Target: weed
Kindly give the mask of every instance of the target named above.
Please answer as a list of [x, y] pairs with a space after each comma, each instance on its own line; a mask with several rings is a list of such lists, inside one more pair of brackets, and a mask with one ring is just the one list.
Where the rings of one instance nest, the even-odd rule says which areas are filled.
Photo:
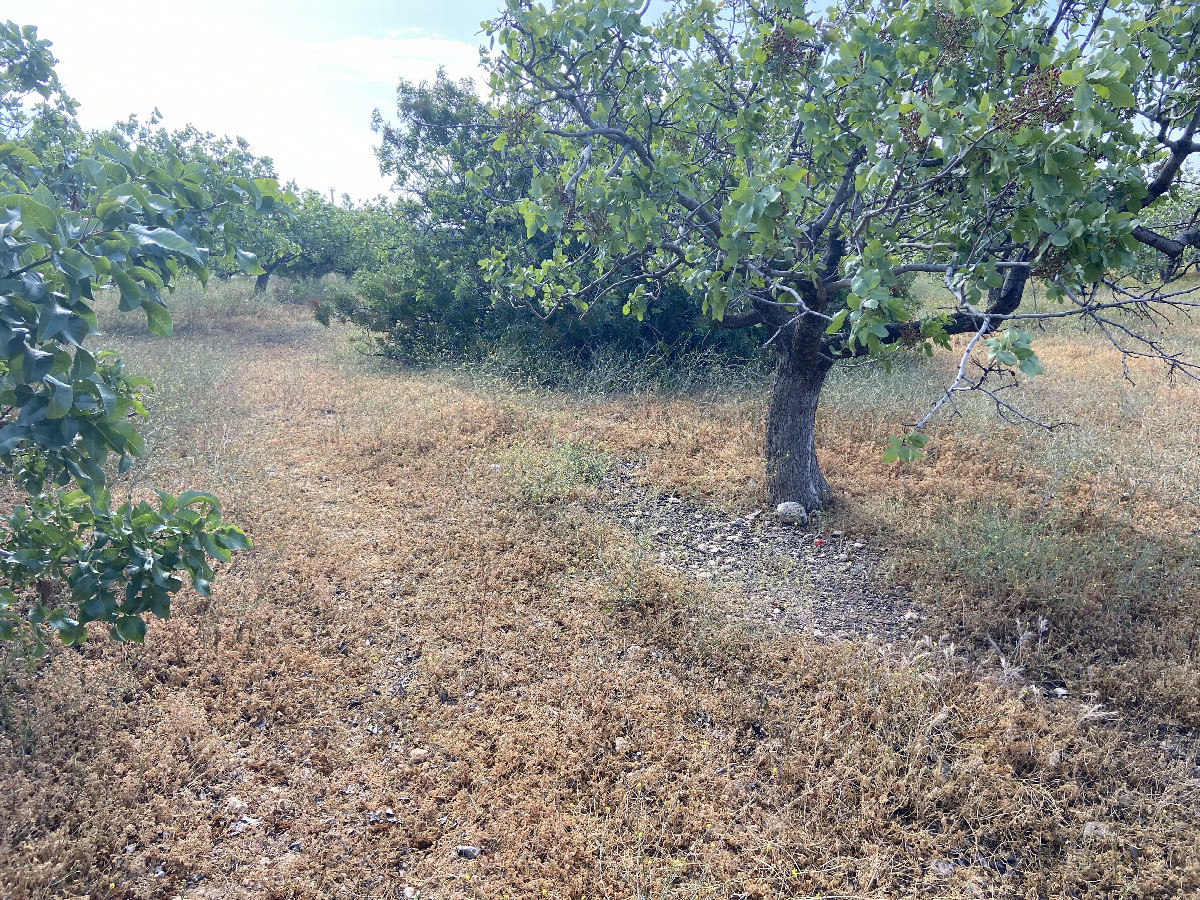
[[516, 443], [497, 454], [497, 465], [505, 477], [513, 483], [521, 500], [527, 503], [544, 504], [576, 498], [581, 490], [596, 487], [612, 464], [611, 458], [593, 448], [569, 442], [553, 442], [547, 447], [525, 442]]

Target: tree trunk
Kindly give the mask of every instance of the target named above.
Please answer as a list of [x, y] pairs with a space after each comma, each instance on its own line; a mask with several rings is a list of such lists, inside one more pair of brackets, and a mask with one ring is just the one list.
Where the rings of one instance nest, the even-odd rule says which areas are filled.
[[800, 329], [794, 327], [780, 335], [777, 344], [777, 362], [767, 416], [765, 452], [770, 503], [797, 502], [809, 513], [832, 500], [832, 492], [819, 467], [815, 451], [815, 422], [819, 395], [830, 365], [819, 356], [820, 329], [811, 327]]
[[260, 295], [266, 292], [266, 291], [271, 274], [269, 271], [255, 277], [254, 295]]

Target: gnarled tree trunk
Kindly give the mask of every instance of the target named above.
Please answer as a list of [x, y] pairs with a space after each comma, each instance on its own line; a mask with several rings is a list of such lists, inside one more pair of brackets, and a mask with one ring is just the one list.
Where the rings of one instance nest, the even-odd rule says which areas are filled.
[[254, 295], [260, 295], [266, 292], [271, 275], [271, 271], [265, 271], [261, 274], [255, 277]]
[[815, 451], [815, 422], [819, 395], [829, 369], [829, 363], [819, 354], [821, 329], [813, 326], [799, 327], [791, 326], [777, 337], [777, 361], [767, 414], [765, 450], [769, 499], [771, 503], [798, 502], [809, 512], [816, 510], [832, 498], [832, 491], [820, 470]]

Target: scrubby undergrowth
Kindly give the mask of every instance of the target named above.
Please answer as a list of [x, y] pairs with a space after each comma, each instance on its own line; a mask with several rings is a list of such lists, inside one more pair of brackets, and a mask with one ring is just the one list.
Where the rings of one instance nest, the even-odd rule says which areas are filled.
[[[190, 597], [136, 649], [97, 641], [32, 667], [10, 656], [0, 691], [0, 895], [19, 897], [395, 897], [411, 886], [425, 897], [893, 897], [1179, 897], [1200, 891], [1200, 778], [1195, 738], [1194, 583], [1185, 552], [1195, 508], [1168, 499], [1152, 471], [1156, 453], [1180, 455], [1172, 485], [1196, 486], [1182, 448], [1199, 426], [1195, 391], [1174, 387], [1141, 409], [1138, 431], [1106, 472], [1086, 445], [1051, 442], [1016, 451], [971, 421], [946, 431], [931, 461], [896, 471], [877, 462], [890, 416], [920, 390], [902, 374], [881, 406], [836, 385], [824, 414], [823, 463], [843, 500], [824, 525], [891, 539], [896, 577], [911, 581], [937, 628], [916, 645], [834, 642], [726, 621], [704, 587], [634, 560], [628, 535], [594, 514], [596, 466], [624, 459], [640, 485], [741, 511], [761, 502], [761, 399], [570, 396], [457, 377], [368, 371], [296, 310], [241, 311], [171, 342], [123, 337], [133, 364], [165, 384], [156, 401], [195, 423], [153, 427], [147, 483], [217, 488], [258, 544], [224, 572], [212, 602]], [[1093, 418], [1140, 395], [1090, 374], [1095, 359], [1068, 338], [1042, 357], [1063, 386], [1030, 396], [1060, 407], [1086, 385], [1075, 410]], [[1097, 426], [1119, 441], [1119, 417]], [[476, 860], [456, 854], [459, 844], [482, 849]], [[1127, 455], [1149, 441], [1143, 466]]]

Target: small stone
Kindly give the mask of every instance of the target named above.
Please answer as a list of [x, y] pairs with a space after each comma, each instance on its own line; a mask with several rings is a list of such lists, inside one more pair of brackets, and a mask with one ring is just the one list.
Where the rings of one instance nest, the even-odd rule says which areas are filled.
[[415, 887], [408, 886], [403, 889], [403, 897], [407, 900], [415, 900], [419, 896], [419, 892]]
[[627, 739], [623, 737], [617, 737], [614, 743], [614, 749], [619, 754], [627, 753], [631, 748], [631, 742]]
[[862, 550], [866, 546], [861, 542], [855, 542], [852, 547], [857, 550]]
[[806, 525], [808, 522], [808, 516], [802, 504], [795, 502], [785, 502], [778, 505], [776, 511], [780, 519], [784, 524], [795, 525]]
[[409, 756], [410, 760], [414, 762], [423, 762], [429, 757], [429, 751], [422, 748], [414, 748], [410, 751]]
[[948, 878], [952, 877], [957, 866], [953, 861], [945, 859], [939, 859], [934, 862], [930, 868], [935, 877], [944, 878]]
[[915, 622], [920, 621], [922, 617], [913, 609], [909, 609], [904, 615], [903, 619], [907, 622]]
[[458, 856], [470, 860], [475, 860], [481, 855], [481, 848], [468, 845], [459, 845], [454, 849]]

